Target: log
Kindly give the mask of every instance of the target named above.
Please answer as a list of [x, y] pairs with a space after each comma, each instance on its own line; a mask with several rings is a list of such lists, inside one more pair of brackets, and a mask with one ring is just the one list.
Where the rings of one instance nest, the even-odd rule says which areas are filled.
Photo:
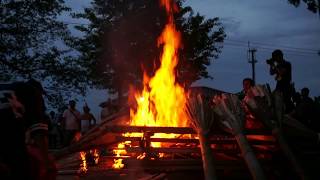
[[137, 179], [139, 180], [155, 180], [164, 179], [167, 175], [165, 173], [162, 173], [158, 174], [148, 175], [142, 178]]
[[[199, 144], [199, 139], [189, 139], [171, 138], [150, 138], [150, 141], [153, 142], [158, 142], [177, 143], [184, 143], [188, 144], [192, 143]], [[209, 140], [209, 144], [233, 144], [237, 143], [236, 139], [235, 138], [221, 139], [209, 137], [208, 142]], [[254, 140], [249, 140], [250, 144], [255, 145], [272, 145], [276, 142], [272, 140], [256, 140], [252, 139]], [[128, 141], [137, 142], [141, 141], [141, 138], [139, 137], [132, 137], [116, 136], [116, 140], [120, 142]]]
[[84, 147], [91, 143], [90, 142], [99, 137], [105, 134], [105, 131], [109, 132], [108, 131], [108, 122], [114, 120], [123, 116], [126, 114], [128, 114], [128, 112], [126, 112], [127, 108], [123, 108], [117, 113], [111, 115], [103, 121], [100, 125], [93, 128], [87, 133], [83, 136], [81, 137], [79, 141], [74, 143], [69, 146], [57, 151], [53, 152], [52, 155], [57, 159], [59, 159], [72, 153], [82, 151], [80, 150], [87, 149]]
[[79, 175], [80, 173], [78, 169], [72, 169], [70, 170], [61, 170], [56, 173], [59, 175]]
[[191, 128], [187, 127], [160, 127], [142, 126], [113, 126], [109, 127], [106, 128], [108, 128], [107, 130], [108, 132], [117, 133], [123, 133], [130, 132], [128, 133], [139, 132], [145, 132], [160, 133], [164, 133], [183, 134], [193, 134], [197, 133]]

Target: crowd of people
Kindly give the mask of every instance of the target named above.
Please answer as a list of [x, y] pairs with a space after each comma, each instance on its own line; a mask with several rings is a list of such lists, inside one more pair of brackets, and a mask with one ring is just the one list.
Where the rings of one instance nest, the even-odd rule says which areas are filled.
[[60, 115], [58, 115], [53, 111], [50, 112], [49, 135], [49, 142], [50, 148], [59, 148], [67, 146], [71, 143], [76, 140], [76, 137], [80, 134], [78, 133], [84, 134], [96, 124], [96, 119], [90, 111], [90, 109], [86, 103], [83, 107], [83, 111], [81, 114], [76, 108], [76, 102], [73, 100], [71, 100], [67, 109]]
[[[49, 148], [56, 148], [68, 146], [73, 142], [79, 133], [84, 134], [96, 124], [96, 119], [90, 111], [89, 107], [85, 105], [82, 113], [76, 109], [76, 102], [73, 100], [69, 101], [69, 106], [60, 115], [52, 111], [47, 115], [43, 97], [45, 92], [41, 84], [37, 81], [32, 79], [27, 82], [20, 82], [9, 84], [1, 84], [0, 89], [0, 112], [2, 123], [0, 127], [0, 142], [7, 146], [0, 148], [0, 179], [55, 179], [56, 173], [55, 163], [48, 153]], [[282, 94], [285, 105], [285, 109], [286, 113], [290, 114], [306, 126], [318, 132], [320, 131], [320, 124], [319, 120], [320, 114], [320, 96], [313, 99], [309, 96], [309, 89], [305, 87], [300, 92], [296, 92], [292, 82], [291, 63], [283, 59], [283, 54], [281, 50], [275, 50], [272, 54], [272, 58], [266, 61], [270, 66], [270, 74], [275, 75], [277, 83], [275, 90]], [[238, 94], [240, 99], [243, 99], [250, 88], [256, 84], [250, 77], [243, 80], [243, 90]], [[262, 126], [248, 112], [248, 117], [247, 128], [257, 127]], [[114, 107], [109, 110], [105, 109], [102, 114], [104, 116], [113, 111]], [[111, 106], [109, 102], [100, 106], [104, 107]]]
[[[269, 66], [270, 64], [270, 74], [275, 75], [276, 85], [274, 91], [279, 91], [282, 95], [285, 106], [285, 112], [301, 122], [307, 127], [315, 131], [320, 132], [320, 119], [319, 121], [320, 113], [320, 97], [316, 97], [313, 99], [309, 96], [310, 88], [305, 87], [300, 90], [300, 92], [296, 90], [292, 81], [292, 70], [291, 63], [285, 60], [284, 60], [282, 51], [278, 49], [272, 52], [272, 57], [266, 61]], [[245, 96], [249, 89], [255, 85], [255, 82], [250, 78], [244, 78], [242, 84], [244, 89], [236, 95], [242, 100]], [[249, 128], [256, 128], [260, 127], [260, 123], [253, 118], [248, 112], [246, 127]]]

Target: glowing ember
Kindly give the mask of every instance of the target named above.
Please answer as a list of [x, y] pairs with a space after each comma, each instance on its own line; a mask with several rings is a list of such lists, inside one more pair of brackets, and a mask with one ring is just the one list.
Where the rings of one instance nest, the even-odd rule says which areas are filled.
[[[129, 142], [123, 142], [118, 144], [118, 149], [113, 150], [113, 153], [116, 154], [116, 157], [120, 157], [122, 155], [127, 153], [126, 150], [124, 150], [126, 144], [131, 143]], [[123, 159], [121, 158], [117, 158], [119, 159], [114, 159], [114, 163], [112, 167], [112, 168], [117, 169], [121, 169], [125, 166], [124, 165], [122, 162]]]
[[82, 151], [80, 153], [80, 157], [82, 161], [82, 163], [80, 167], [80, 172], [82, 172], [86, 173], [88, 169], [87, 170], [86, 156], [86, 152]]
[[122, 164], [123, 159], [114, 159], [114, 163], [112, 167], [115, 169], [122, 169], [124, 166], [123, 162]]
[[99, 153], [97, 149], [94, 149], [93, 154], [95, 164], [98, 164], [99, 162]]

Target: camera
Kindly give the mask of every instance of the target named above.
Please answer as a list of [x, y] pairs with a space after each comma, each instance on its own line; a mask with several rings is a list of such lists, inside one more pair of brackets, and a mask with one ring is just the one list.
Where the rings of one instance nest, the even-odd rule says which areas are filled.
[[272, 57], [271, 59], [267, 59], [266, 62], [266, 63], [270, 65], [274, 65], [275, 61]]

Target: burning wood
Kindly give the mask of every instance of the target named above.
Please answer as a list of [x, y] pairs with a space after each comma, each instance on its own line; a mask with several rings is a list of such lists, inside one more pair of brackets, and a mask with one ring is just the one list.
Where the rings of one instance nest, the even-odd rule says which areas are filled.
[[87, 168], [86, 156], [86, 152], [82, 152], [84, 151], [80, 152], [80, 157], [82, 161], [82, 163], [80, 167], [80, 172], [85, 173], [86, 173], [88, 169]]

